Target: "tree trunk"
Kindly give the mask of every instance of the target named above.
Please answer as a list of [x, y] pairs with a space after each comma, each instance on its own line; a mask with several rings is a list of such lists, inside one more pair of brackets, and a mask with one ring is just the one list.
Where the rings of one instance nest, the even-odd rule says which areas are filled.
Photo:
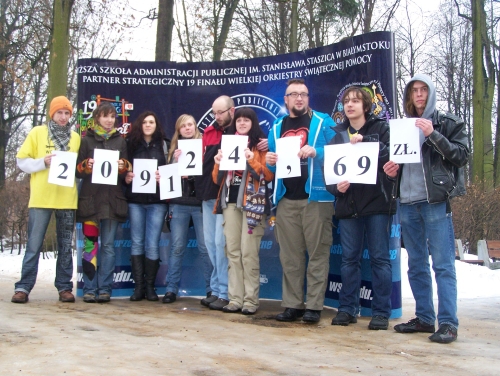
[[[234, 13], [238, 5], [239, 0], [226, 0], [224, 6], [225, 4], [225, 10], [220, 31], [220, 34], [217, 35], [217, 25], [214, 25], [214, 40], [213, 57], [213, 61], [221, 61], [223, 51], [225, 47], [226, 42], [232, 22]], [[214, 21], [217, 22], [217, 17]]]
[[173, 10], [174, 12], [174, 0], [159, 0], [158, 19], [155, 58], [156, 61], [170, 61], [171, 59], [172, 36], [174, 23]]
[[71, 12], [75, 0], [54, 0], [53, 7], [53, 23], [50, 50], [48, 81], [47, 101], [48, 105], [55, 96], [67, 95], [68, 75], [69, 45], [69, 31]]
[[291, 26], [290, 47], [290, 52], [297, 52], [298, 50], [298, 0], [292, 0], [291, 21]]
[[487, 34], [486, 15], [484, 8], [484, 0], [471, 0], [472, 10], [473, 49], [472, 53], [473, 65], [473, 152], [473, 179], [477, 183], [485, 190], [493, 189], [493, 151], [491, 125], [492, 118], [491, 114], [495, 82], [494, 67], [491, 56], [490, 42]]

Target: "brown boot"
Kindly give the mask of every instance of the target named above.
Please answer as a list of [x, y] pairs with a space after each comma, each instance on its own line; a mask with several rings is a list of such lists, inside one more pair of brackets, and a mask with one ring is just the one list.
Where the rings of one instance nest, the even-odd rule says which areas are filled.
[[27, 303], [29, 299], [27, 294], [26, 293], [21, 291], [16, 291], [11, 300], [11, 302], [16, 303]]
[[68, 290], [64, 290], [64, 291], [59, 292], [59, 301], [64, 302], [71, 302], [71, 303], [75, 302], [75, 298], [71, 291]]

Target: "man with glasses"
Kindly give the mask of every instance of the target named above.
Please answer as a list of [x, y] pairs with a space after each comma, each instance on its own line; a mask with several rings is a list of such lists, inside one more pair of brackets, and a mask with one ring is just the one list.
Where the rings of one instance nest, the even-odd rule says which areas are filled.
[[[334, 137], [335, 133], [332, 129], [334, 123], [329, 115], [312, 110], [309, 106], [309, 96], [308, 89], [302, 79], [293, 79], [288, 81], [284, 101], [290, 114], [276, 120], [269, 134], [269, 151], [266, 156], [266, 162], [271, 171], [275, 172], [277, 162], [279, 157], [276, 153], [276, 139], [284, 137], [297, 136], [301, 137], [301, 147], [298, 155], [301, 159], [301, 176], [287, 179], [276, 179], [273, 201], [277, 207], [275, 235], [280, 247], [280, 260], [283, 268], [282, 293], [282, 305], [286, 310], [275, 317], [279, 321], [294, 321], [301, 317], [303, 321], [314, 323], [319, 321], [323, 307], [329, 267], [329, 256], [332, 243], [332, 222], [334, 197], [326, 190], [322, 171], [325, 145]], [[306, 298], [304, 303], [304, 280], [307, 274]], [[309, 258], [306, 272], [306, 250]]]
[[[223, 218], [222, 214], [213, 214], [214, 205], [219, 192], [219, 186], [212, 182], [212, 173], [214, 166], [214, 158], [217, 154], [220, 148], [222, 135], [224, 134], [231, 123], [234, 116], [235, 108], [234, 102], [232, 98], [224, 95], [219, 97], [213, 102], [212, 109], [212, 113], [214, 117], [214, 123], [205, 129], [203, 137], [203, 157], [202, 202], [204, 234], [205, 242], [213, 267], [211, 279], [211, 285], [212, 293], [205, 298], [201, 300], [201, 304], [215, 310], [220, 310], [229, 303], [228, 296], [228, 261], [224, 251], [225, 243], [225, 238], [223, 232]], [[263, 139], [257, 146], [259, 150], [267, 150], [267, 139]]]

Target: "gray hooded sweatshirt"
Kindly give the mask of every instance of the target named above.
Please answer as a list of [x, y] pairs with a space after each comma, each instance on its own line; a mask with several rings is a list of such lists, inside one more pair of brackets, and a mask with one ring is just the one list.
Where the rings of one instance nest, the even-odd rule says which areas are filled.
[[[427, 201], [428, 197], [425, 182], [423, 167], [422, 162], [418, 163], [411, 163], [405, 164], [402, 170], [400, 189], [400, 202], [406, 204]], [[421, 117], [432, 121], [436, 105], [436, 91], [435, 86], [430, 77], [424, 74], [417, 74], [408, 82], [405, 88], [403, 98], [406, 98], [407, 93], [410, 83], [417, 81], [424, 82], [428, 87], [428, 96], [426, 106]], [[420, 142], [421, 146], [425, 142], [425, 138], [422, 131], [420, 130]], [[406, 112], [406, 101], [404, 104], [404, 109], [406, 117], [410, 118], [412, 116]]]

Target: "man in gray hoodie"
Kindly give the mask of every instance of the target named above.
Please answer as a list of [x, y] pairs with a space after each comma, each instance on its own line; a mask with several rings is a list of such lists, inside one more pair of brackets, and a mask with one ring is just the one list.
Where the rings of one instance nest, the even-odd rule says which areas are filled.
[[[404, 110], [407, 117], [416, 118], [415, 126], [419, 128], [421, 148], [421, 163], [399, 165], [389, 160], [384, 166], [384, 170], [390, 178], [396, 178], [396, 186], [400, 200], [400, 214], [403, 240], [408, 253], [408, 277], [416, 305], [415, 318], [406, 323], [395, 325], [394, 329], [400, 333], [409, 333], [420, 332], [433, 333], [429, 338], [432, 342], [447, 343], [455, 341], [457, 337], [458, 322], [457, 313], [457, 287], [455, 267], [455, 256], [454, 233], [451, 209], [449, 203], [450, 198], [465, 193], [462, 167], [467, 164], [469, 152], [468, 143], [464, 122], [454, 115], [436, 110], [436, 94], [435, 87], [429, 76], [417, 73], [406, 85], [404, 93]], [[439, 329], [435, 331], [435, 324], [436, 317], [433, 304], [433, 293], [429, 259], [430, 252], [438, 293], [438, 318]]]

